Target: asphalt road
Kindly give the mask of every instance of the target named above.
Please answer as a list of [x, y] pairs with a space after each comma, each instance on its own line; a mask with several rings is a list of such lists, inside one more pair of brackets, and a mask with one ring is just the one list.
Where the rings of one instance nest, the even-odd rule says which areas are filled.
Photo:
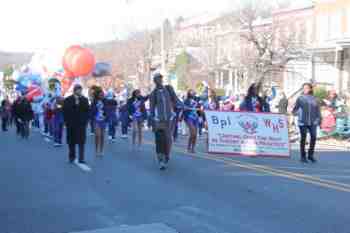
[[133, 151], [127, 140], [118, 139], [116, 143], [107, 145], [106, 153], [104, 159], [95, 159], [93, 151], [93, 142], [91, 137], [87, 146], [87, 161], [91, 171], [87, 172], [76, 166], [67, 163], [67, 147], [55, 148], [35, 132], [28, 141], [19, 139], [11, 132], [5, 134], [0, 131], [0, 233], [68, 233], [127, 225], [134, 226], [145, 224], [161, 223], [181, 233], [346, 233], [350, 233], [350, 151], [322, 150], [316, 152], [320, 163], [303, 165], [298, 162], [298, 154], [293, 150], [292, 159], [226, 157], [204, 153], [204, 140], [200, 141], [199, 152], [195, 155], [190, 155], [184, 152], [185, 137], [180, 140], [174, 148], [169, 170], [159, 171], [155, 162], [152, 135], [148, 133], [146, 142], [140, 151]]

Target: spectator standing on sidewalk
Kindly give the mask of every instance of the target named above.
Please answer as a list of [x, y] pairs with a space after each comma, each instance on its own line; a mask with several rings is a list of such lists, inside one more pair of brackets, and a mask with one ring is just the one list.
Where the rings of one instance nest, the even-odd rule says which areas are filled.
[[5, 97], [3, 101], [2, 99], [0, 110], [0, 112], [2, 123], [2, 131], [4, 132], [8, 131], [9, 122], [11, 114], [11, 104], [8, 98], [9, 97]]
[[[318, 161], [314, 158], [314, 152], [316, 143], [317, 135], [317, 128], [321, 122], [321, 118], [320, 107], [317, 99], [313, 94], [313, 87], [311, 83], [305, 83], [303, 86], [303, 95], [299, 96], [297, 100], [293, 110], [293, 114], [298, 116], [298, 124], [300, 131], [301, 138], [300, 139], [300, 143], [301, 163], [307, 163], [308, 160], [314, 163]], [[306, 157], [306, 153], [305, 148], [307, 133], [311, 134], [310, 135], [310, 146], [308, 152], [308, 157]]]

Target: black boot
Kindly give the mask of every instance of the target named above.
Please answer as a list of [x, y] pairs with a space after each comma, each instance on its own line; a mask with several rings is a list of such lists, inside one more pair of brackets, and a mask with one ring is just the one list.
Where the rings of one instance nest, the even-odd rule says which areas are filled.
[[313, 155], [309, 155], [308, 158], [308, 160], [312, 162], [312, 163], [316, 163], [317, 161], [314, 157]]
[[305, 158], [307, 157], [302, 155], [300, 161], [300, 162], [304, 163], [308, 163], [308, 160]]

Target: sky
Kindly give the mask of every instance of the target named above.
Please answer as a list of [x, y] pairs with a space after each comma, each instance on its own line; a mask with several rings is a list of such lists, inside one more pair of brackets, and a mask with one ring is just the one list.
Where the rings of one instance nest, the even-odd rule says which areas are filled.
[[0, 25], [0, 50], [12, 52], [34, 52], [49, 49], [63, 49], [73, 44], [89, 43], [112, 40], [112, 39], [125, 37], [131, 31], [153, 28], [161, 24], [163, 18], [168, 18], [173, 19], [179, 16], [189, 17], [198, 15], [202, 13], [216, 13], [226, 11], [231, 8], [233, 0], [1, 0]]

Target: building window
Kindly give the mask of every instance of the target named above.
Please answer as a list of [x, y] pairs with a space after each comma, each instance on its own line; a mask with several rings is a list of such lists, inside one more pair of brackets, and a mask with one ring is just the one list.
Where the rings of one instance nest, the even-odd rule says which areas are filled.
[[317, 16], [317, 28], [318, 42], [323, 42], [328, 39], [329, 26], [328, 21], [329, 23], [328, 15], [324, 14], [322, 14]]
[[307, 20], [306, 23], [306, 42], [307, 44], [311, 44], [312, 42], [312, 22], [311, 20]]
[[338, 39], [341, 37], [342, 23], [341, 11], [339, 10], [329, 15], [330, 22], [329, 23], [330, 27], [329, 34], [329, 39]]

